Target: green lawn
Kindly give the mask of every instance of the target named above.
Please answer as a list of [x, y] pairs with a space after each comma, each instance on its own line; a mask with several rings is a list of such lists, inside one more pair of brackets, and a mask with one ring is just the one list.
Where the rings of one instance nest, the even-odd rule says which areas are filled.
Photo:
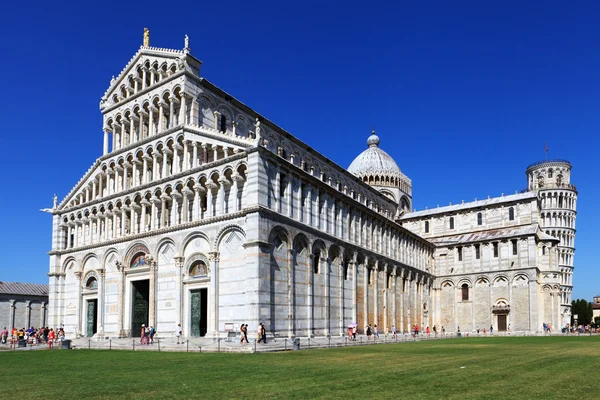
[[286, 398], [332, 398], [483, 399], [546, 399], [594, 397], [600, 368], [600, 337], [509, 337], [459, 339], [293, 352], [252, 354], [179, 353], [89, 350], [55, 351], [21, 351], [0, 353], [0, 398], [94, 399], [99, 398], [180, 398], [243, 398], [247, 399]]

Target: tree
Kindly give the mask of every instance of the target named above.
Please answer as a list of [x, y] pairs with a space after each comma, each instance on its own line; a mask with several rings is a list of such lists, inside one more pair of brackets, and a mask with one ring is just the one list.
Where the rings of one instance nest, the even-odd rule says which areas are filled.
[[591, 323], [593, 314], [592, 303], [588, 303], [585, 299], [578, 299], [572, 301], [572, 311], [571, 324], [573, 325], [575, 324], [574, 317], [576, 315], [578, 316], [577, 321], [577, 325], [586, 325]]

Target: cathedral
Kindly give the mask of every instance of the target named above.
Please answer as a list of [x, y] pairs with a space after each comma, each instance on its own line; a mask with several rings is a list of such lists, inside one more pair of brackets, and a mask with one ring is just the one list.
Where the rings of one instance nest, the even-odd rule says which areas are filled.
[[463, 332], [492, 327], [497, 331], [540, 331], [544, 323], [559, 329], [570, 321], [577, 190], [570, 182], [571, 164], [562, 160], [538, 162], [526, 168], [528, 188], [519, 193], [419, 211], [412, 210], [412, 182], [382, 148], [385, 143], [373, 132], [367, 139], [367, 147], [346, 170], [201, 76], [201, 61], [192, 56], [187, 35], [181, 50], [152, 47], [147, 29], [141, 47], [110, 84], [100, 101], [104, 134], [103, 151], [61, 202], [55, 198], [52, 214], [52, 248], [50, 252], [48, 322], [51, 327], [64, 327], [68, 337], [116, 338], [140, 336], [141, 326], [154, 326], [161, 336], [174, 336], [180, 328], [187, 337], [225, 337], [246, 322], [253, 330], [262, 321], [269, 335], [288, 337], [343, 335], [349, 325], [357, 324], [360, 333], [368, 323], [382, 330], [410, 331], [414, 325]]

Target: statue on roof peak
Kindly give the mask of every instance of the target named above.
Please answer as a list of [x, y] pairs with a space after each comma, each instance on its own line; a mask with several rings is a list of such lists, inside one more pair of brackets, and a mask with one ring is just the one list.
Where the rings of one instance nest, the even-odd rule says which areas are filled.
[[148, 28], [144, 28], [143, 42], [143, 46], [146, 47], [150, 47], [150, 32]]

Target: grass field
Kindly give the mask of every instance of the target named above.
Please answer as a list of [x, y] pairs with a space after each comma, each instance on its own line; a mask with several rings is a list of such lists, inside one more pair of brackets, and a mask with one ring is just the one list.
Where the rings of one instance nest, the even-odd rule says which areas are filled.
[[598, 371], [600, 367], [600, 337], [511, 337], [457, 339], [281, 353], [245, 354], [185, 353], [84, 350], [0, 352], [0, 398], [94, 399], [105, 398], [155, 399], [160, 398], [244, 398], [249, 399], [286, 398], [336, 398], [474, 399], [548, 399], [594, 397], [598, 386]]

